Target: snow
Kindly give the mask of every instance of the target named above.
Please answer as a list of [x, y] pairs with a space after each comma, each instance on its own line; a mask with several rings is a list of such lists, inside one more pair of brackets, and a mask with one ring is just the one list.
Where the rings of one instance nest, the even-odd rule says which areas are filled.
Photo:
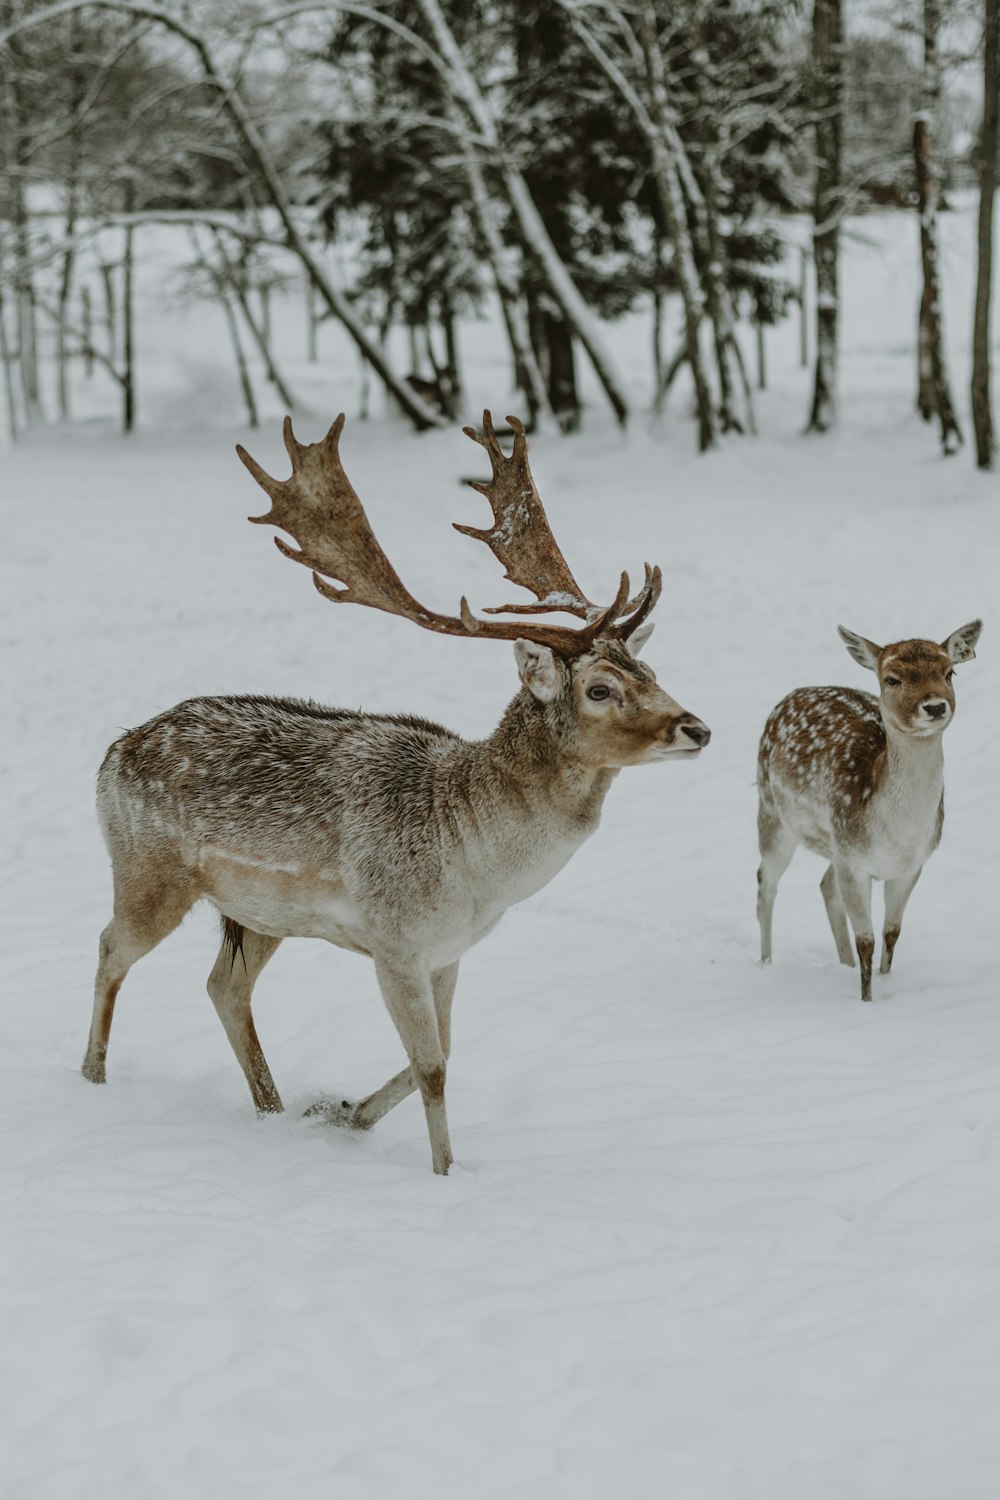
[[[997, 1488], [1000, 1309], [1000, 1031], [995, 876], [1000, 685], [991, 614], [1000, 557], [997, 478], [976, 473], [968, 452], [947, 461], [913, 412], [916, 248], [913, 223], [887, 215], [863, 221], [846, 240], [842, 427], [826, 437], [802, 437], [809, 392], [794, 325], [773, 334], [759, 436], [700, 459], [683, 409], [621, 436], [595, 399], [580, 437], [531, 439], [531, 463], [556, 536], [590, 597], [610, 598], [621, 570], [648, 557], [666, 570], [656, 634], [644, 654], [669, 692], [713, 727], [713, 742], [697, 762], [624, 772], [609, 796], [601, 829], [548, 888], [508, 916], [461, 965], [447, 1102], [457, 1162], [447, 1180], [433, 1177], [420, 1102], [410, 1098], [366, 1136], [336, 1132], [301, 1115], [331, 1089], [359, 1097], [398, 1070], [402, 1057], [367, 960], [311, 941], [285, 943], [258, 982], [254, 1015], [288, 1113], [260, 1122], [203, 986], [216, 953], [215, 919], [205, 908], [132, 971], [119, 999], [103, 1089], [80, 1077], [98, 935], [110, 912], [109, 870], [93, 812], [93, 774], [110, 739], [186, 695], [249, 690], [428, 716], [471, 736], [489, 732], [517, 682], [506, 646], [447, 639], [367, 609], [330, 607], [244, 517], [260, 507], [232, 446], [239, 439], [270, 472], [287, 472], [272, 396], [262, 431], [240, 428], [236, 384], [215, 314], [168, 302], [163, 266], [150, 269], [140, 323], [142, 431], [125, 443], [112, 434], [110, 392], [77, 390], [81, 423], [0, 450], [6, 541], [2, 556], [5, 805], [0, 1313], [0, 1489], [9, 1500], [147, 1500], [321, 1494], [344, 1500], [592, 1500], [621, 1495], [709, 1500], [992, 1500]], [[874, 640], [947, 633], [981, 614], [987, 622], [978, 659], [957, 672], [957, 716], [945, 735], [947, 814], [943, 841], [911, 899], [892, 974], [861, 1004], [856, 973], [839, 966], [818, 890], [821, 862], [800, 852], [776, 902], [774, 967], [756, 960], [756, 741], [774, 703], [802, 684], [874, 685], [836, 637], [839, 620]], [[295, 426], [310, 441], [346, 406], [343, 461], [408, 589], [439, 611], [500, 600], [501, 573], [487, 549], [451, 531], [452, 519], [478, 525], [486, 503], [457, 481], [484, 466], [458, 430], [414, 437], [399, 422], [354, 420], [356, 366], [327, 325], [323, 365], [307, 366], [300, 313], [290, 301], [279, 354], [312, 409]], [[953, 385], [964, 393], [973, 216], [941, 220]], [[489, 322], [465, 330], [473, 400], [509, 407], [508, 370]], [[636, 319], [614, 331], [616, 356], [639, 396], [649, 333]]]

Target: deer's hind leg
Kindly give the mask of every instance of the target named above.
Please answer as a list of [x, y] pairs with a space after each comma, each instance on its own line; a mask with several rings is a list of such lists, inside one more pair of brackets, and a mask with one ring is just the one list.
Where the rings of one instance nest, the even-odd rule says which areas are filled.
[[770, 963], [772, 955], [772, 917], [778, 883], [790, 863], [799, 840], [784, 824], [779, 814], [761, 798], [758, 812], [758, 832], [761, 861], [757, 874], [758, 890], [757, 911], [761, 940], [761, 962]]
[[220, 950], [207, 983], [207, 988], [233, 1050], [247, 1080], [258, 1115], [281, 1112], [283, 1106], [257, 1036], [251, 1010], [253, 988], [260, 973], [280, 944], [280, 939], [263, 935], [223, 918], [224, 934]]
[[853, 967], [855, 962], [846, 912], [838, 885], [835, 867], [832, 863], [827, 869], [821, 881], [820, 885], [830, 925], [834, 938], [840, 962]]
[[176, 928], [201, 893], [187, 870], [164, 864], [155, 867], [155, 877], [150, 877], [148, 864], [139, 875], [115, 873], [114, 916], [101, 935], [92, 1020], [88, 1044], [81, 1070], [84, 1076], [94, 1083], [103, 1084], [106, 1080], [106, 1057], [116, 998], [123, 982], [133, 964], [156, 946]]
[[872, 997], [871, 985], [874, 942], [871, 914], [871, 897], [872, 877], [866, 873], [854, 871], [847, 863], [840, 863], [836, 870], [838, 888], [854, 934], [861, 972], [861, 999], [869, 1002]]

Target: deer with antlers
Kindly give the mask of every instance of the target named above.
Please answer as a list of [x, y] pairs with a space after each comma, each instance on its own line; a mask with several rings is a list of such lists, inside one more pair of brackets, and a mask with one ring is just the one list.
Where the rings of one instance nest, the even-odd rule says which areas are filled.
[[927, 860], [940, 843], [944, 813], [942, 734], [955, 713], [954, 665], [973, 659], [982, 627], [978, 620], [957, 629], [941, 643], [914, 638], [882, 647], [842, 627], [837, 628], [852, 658], [878, 676], [879, 697], [850, 688], [828, 687], [796, 689], [778, 704], [767, 720], [760, 743], [758, 765], [760, 867], [757, 906], [763, 963], [771, 960], [773, 907], [778, 884], [799, 843], [829, 861], [821, 889], [840, 961], [852, 967], [854, 960], [848, 926], [849, 918], [860, 963], [862, 1000], [870, 1001], [874, 942], [871, 912], [872, 881], [884, 880], [885, 908], [880, 973], [889, 973], [906, 905]]
[[[597, 827], [607, 790], [621, 767], [695, 757], [709, 739], [709, 729], [664, 692], [638, 657], [661, 586], [660, 569], [650, 567], [634, 599], [624, 574], [613, 602], [602, 610], [583, 595], [553, 538], [529, 468], [523, 426], [512, 418], [513, 454], [505, 456], [486, 412], [483, 435], [464, 429], [488, 452], [493, 477], [476, 486], [492, 505], [492, 527], [456, 529], [487, 543], [512, 581], [534, 594], [536, 603], [503, 606], [487, 613], [519, 614], [519, 620], [476, 619], [463, 596], [457, 617], [437, 614], [410, 596], [375, 537], [340, 460], [341, 415], [320, 444], [300, 445], [286, 418], [284, 434], [293, 474], [275, 481], [240, 447], [238, 456], [272, 501], [268, 514], [250, 519], [282, 528], [299, 546], [274, 538], [283, 554], [310, 568], [321, 596], [404, 616], [426, 629], [472, 639], [512, 640], [522, 686], [490, 737], [473, 743], [420, 718], [384, 716], [263, 697], [209, 697], [185, 702], [116, 740], [102, 762], [97, 807], [114, 869], [114, 916], [101, 937], [92, 1026], [82, 1072], [102, 1084], [115, 998], [131, 966], [172, 931], [195, 901], [206, 897], [223, 915], [223, 941], [207, 986], [260, 1114], [283, 1108], [254, 1027], [250, 1002], [257, 977], [284, 937], [319, 937], [373, 959], [382, 996], [406, 1051], [407, 1067], [360, 1102], [329, 1098], [313, 1108], [332, 1123], [365, 1131], [416, 1089], [422, 1098], [435, 1173], [446, 1174], [453, 1159], [444, 1103], [451, 1006], [461, 956], [495, 926], [507, 908], [544, 887]], [[564, 611], [584, 622], [577, 628], [535, 620], [549, 611]]]

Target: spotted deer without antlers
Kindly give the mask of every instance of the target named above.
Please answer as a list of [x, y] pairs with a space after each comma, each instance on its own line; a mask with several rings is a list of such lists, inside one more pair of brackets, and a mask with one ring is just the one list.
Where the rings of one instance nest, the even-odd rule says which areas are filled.
[[[624, 574], [613, 601], [602, 609], [585, 597], [556, 545], [531, 476], [522, 425], [512, 418], [513, 454], [505, 456], [486, 412], [483, 434], [465, 429], [489, 455], [493, 477], [479, 486], [494, 512], [490, 528], [457, 527], [488, 545], [512, 582], [533, 593], [536, 603], [500, 606], [517, 620], [474, 617], [464, 597], [455, 616], [422, 606], [406, 589], [379, 544], [340, 462], [341, 416], [321, 443], [302, 446], [284, 424], [292, 477], [275, 481], [241, 448], [238, 455], [272, 502], [262, 521], [288, 532], [298, 547], [274, 538], [283, 554], [310, 568], [321, 596], [401, 615], [426, 629], [476, 640], [511, 640], [522, 685], [491, 736], [473, 743], [418, 717], [365, 714], [281, 698], [217, 697], [189, 700], [123, 736], [110, 747], [99, 773], [98, 808], [113, 866], [114, 916], [102, 935], [85, 1077], [102, 1084], [114, 1001], [130, 966], [168, 935], [196, 900], [207, 898], [223, 916], [223, 941], [207, 986], [260, 1113], [283, 1108], [255, 1030], [250, 1004], [256, 978], [285, 937], [317, 937], [372, 958], [384, 1000], [406, 1053], [406, 1067], [357, 1103], [329, 1097], [314, 1109], [332, 1123], [364, 1131], [415, 1090], [422, 1097], [435, 1173], [446, 1173], [453, 1158], [444, 1103], [452, 1000], [461, 956], [495, 926], [507, 908], [544, 887], [597, 826], [607, 791], [621, 767], [694, 757], [709, 740], [709, 729], [658, 686], [652, 670], [637, 658], [661, 585], [659, 569], [647, 567], [643, 586], [633, 598]], [[578, 627], [535, 618], [555, 610], [577, 617]]]
[[769, 716], [760, 743], [758, 765], [760, 866], [758, 873], [758, 907], [762, 960], [770, 962], [773, 906], [778, 883], [799, 844], [830, 861], [820, 885], [840, 961], [851, 966], [854, 962], [847, 921], [853, 929], [861, 971], [861, 999], [870, 1001], [874, 938], [871, 913], [872, 880], [884, 880], [885, 910], [880, 973], [889, 973], [907, 902], [927, 860], [940, 842], [944, 816], [943, 733], [955, 713], [954, 665], [973, 659], [982, 626], [977, 620], [953, 632], [941, 643], [913, 638], [882, 647], [839, 626], [839, 632], [853, 658], [878, 676], [879, 696], [838, 686], [794, 690]]

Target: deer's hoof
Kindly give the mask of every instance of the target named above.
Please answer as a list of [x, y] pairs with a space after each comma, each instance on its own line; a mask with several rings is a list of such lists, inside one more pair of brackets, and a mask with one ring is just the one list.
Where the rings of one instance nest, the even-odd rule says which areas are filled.
[[322, 1097], [309, 1106], [304, 1113], [303, 1118], [315, 1119], [326, 1125], [343, 1129], [360, 1130], [368, 1128], [358, 1117], [358, 1102], [347, 1100], [335, 1095]]

